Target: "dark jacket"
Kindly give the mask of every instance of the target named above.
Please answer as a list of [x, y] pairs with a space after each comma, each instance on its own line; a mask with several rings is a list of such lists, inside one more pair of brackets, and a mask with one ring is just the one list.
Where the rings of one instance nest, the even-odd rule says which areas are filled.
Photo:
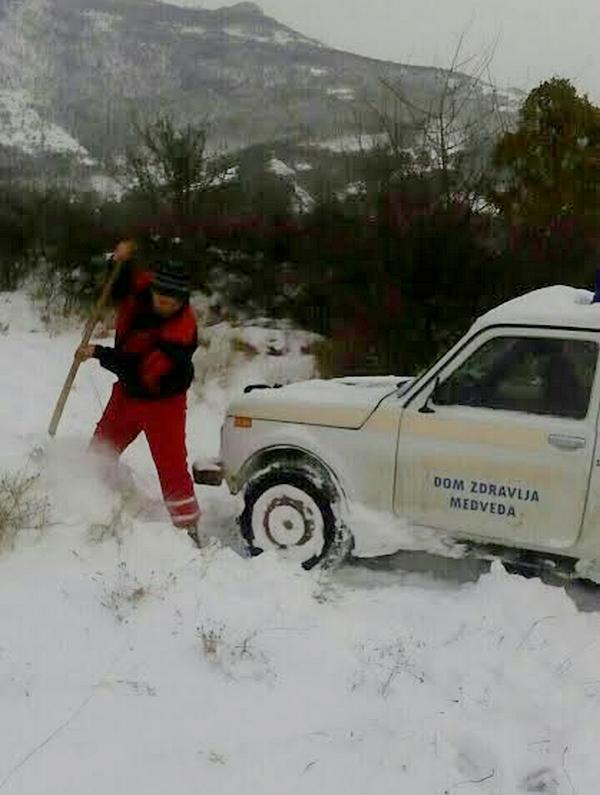
[[167, 319], [162, 318], [153, 311], [151, 289], [152, 277], [149, 272], [137, 269], [130, 263], [126, 263], [113, 290], [113, 297], [118, 305], [115, 342], [114, 348], [96, 346], [95, 356], [103, 367], [116, 374], [125, 391], [130, 397], [145, 399], [159, 399], [176, 395], [187, 391], [193, 380], [194, 374], [192, 357], [197, 347], [197, 320], [194, 312], [187, 301], [176, 314]]

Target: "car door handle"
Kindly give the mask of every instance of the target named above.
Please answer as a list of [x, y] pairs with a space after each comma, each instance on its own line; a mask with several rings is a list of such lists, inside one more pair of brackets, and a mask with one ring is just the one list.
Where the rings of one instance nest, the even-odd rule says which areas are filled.
[[562, 450], [574, 450], [584, 448], [586, 445], [586, 438], [581, 437], [557, 434], [552, 434], [548, 436], [548, 442], [555, 447]]

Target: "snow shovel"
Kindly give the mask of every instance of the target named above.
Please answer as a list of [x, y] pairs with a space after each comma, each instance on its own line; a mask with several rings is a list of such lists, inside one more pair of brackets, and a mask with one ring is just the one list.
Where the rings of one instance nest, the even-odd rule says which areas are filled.
[[[87, 345], [100, 318], [103, 309], [107, 302], [114, 284], [126, 259], [113, 259], [113, 265], [102, 288], [100, 295], [85, 326], [82, 336], [81, 345]], [[51, 437], [55, 436], [66, 402], [81, 363], [75, 356], [58, 399], [47, 431]], [[127, 241], [119, 245], [129, 245], [132, 250], [134, 245], [132, 241]]]

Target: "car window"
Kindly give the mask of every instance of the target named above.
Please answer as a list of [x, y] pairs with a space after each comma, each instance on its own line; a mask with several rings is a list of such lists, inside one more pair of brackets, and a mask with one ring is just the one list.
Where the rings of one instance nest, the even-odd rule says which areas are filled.
[[586, 416], [597, 363], [598, 344], [586, 340], [547, 338], [499, 337], [487, 341], [435, 389], [432, 400], [435, 405], [461, 405], [582, 419]]

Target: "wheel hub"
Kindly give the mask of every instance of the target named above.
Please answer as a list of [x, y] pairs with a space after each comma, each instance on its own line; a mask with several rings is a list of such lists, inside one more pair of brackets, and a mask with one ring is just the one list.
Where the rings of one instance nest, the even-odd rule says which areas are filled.
[[294, 546], [301, 546], [307, 543], [312, 538], [314, 530], [314, 521], [310, 516], [310, 510], [306, 508], [300, 500], [296, 500], [286, 496], [274, 498], [268, 506], [264, 515], [263, 524], [265, 533], [273, 545], [284, 549]]
[[303, 562], [321, 554], [325, 544], [325, 521], [319, 505], [310, 494], [292, 484], [280, 483], [266, 489], [258, 498], [254, 504], [251, 517], [253, 541], [254, 546], [262, 550], [275, 549], [283, 553], [285, 557]]

